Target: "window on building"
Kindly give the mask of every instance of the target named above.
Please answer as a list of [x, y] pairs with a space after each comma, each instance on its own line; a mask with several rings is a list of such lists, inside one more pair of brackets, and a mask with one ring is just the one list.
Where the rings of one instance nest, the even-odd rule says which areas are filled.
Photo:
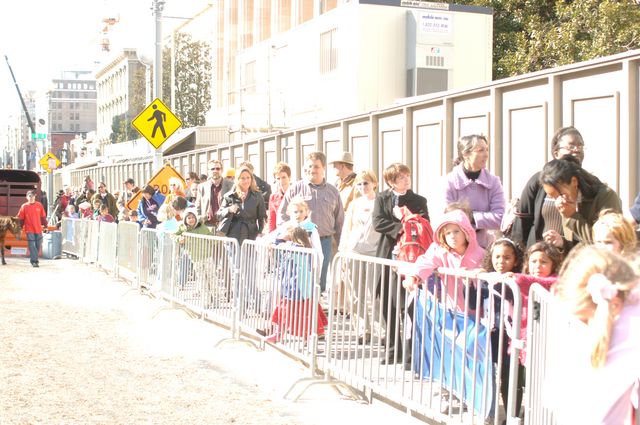
[[328, 11], [336, 8], [337, 6], [337, 0], [321, 0], [321, 7], [322, 13], [326, 13]]
[[320, 74], [327, 74], [337, 69], [338, 52], [337, 43], [337, 27], [331, 30], [320, 34]]
[[313, 19], [314, 13], [314, 0], [303, 0], [299, 2], [297, 22], [299, 25], [312, 19]]
[[243, 88], [246, 93], [252, 94], [256, 92], [256, 84], [255, 75], [256, 61], [252, 61], [245, 64], [244, 71], [244, 83]]

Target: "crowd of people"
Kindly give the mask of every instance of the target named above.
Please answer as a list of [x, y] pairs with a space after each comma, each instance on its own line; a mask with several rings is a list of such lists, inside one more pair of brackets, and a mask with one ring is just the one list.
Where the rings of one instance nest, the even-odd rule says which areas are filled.
[[[582, 167], [585, 143], [579, 131], [574, 126], [558, 129], [551, 143], [551, 161], [540, 165], [540, 171], [531, 177], [517, 200], [506, 200], [500, 179], [487, 169], [490, 145], [485, 135], [462, 136], [457, 144], [457, 154], [452, 171], [444, 176], [440, 188], [430, 188], [428, 199], [412, 191], [411, 169], [401, 162], [388, 165], [383, 174], [384, 189], [372, 170], [355, 170], [352, 156], [348, 151], [328, 161], [322, 152], [311, 152], [304, 160], [304, 178], [292, 182], [291, 169], [286, 163], [278, 163], [272, 173], [272, 186], [256, 175], [249, 161], [225, 173], [221, 160], [208, 161], [206, 176], [191, 171], [184, 180], [173, 179], [166, 197], [150, 186], [138, 188], [132, 179], [125, 180], [123, 191], [111, 193], [103, 182], [98, 183], [97, 193], [89, 176], [81, 189], [66, 187], [55, 204], [63, 216], [89, 218], [105, 221], [136, 221], [142, 227], [157, 228], [178, 234], [191, 233], [228, 236], [240, 242], [259, 239], [269, 243], [314, 248], [321, 262], [319, 282], [323, 294], [327, 289], [327, 274], [332, 257], [338, 250], [387, 259], [396, 259], [408, 214], [436, 221], [430, 243], [413, 264], [387, 270], [382, 276], [403, 276], [398, 298], [395, 289], [381, 280], [369, 286], [368, 299], [377, 299], [386, 307], [381, 310], [388, 329], [396, 329], [396, 321], [402, 321], [405, 295], [425, 286], [437, 267], [463, 268], [502, 274], [518, 283], [525, 304], [533, 283], [546, 287], [571, 306], [576, 315], [589, 324], [599, 341], [592, 356], [594, 368], [609, 367], [607, 350], [618, 349], [640, 355], [640, 341], [627, 345], [616, 332], [640, 321], [640, 307], [630, 305], [638, 300], [637, 227], [640, 220], [640, 194], [629, 211], [622, 211], [622, 203], [616, 192]], [[383, 363], [395, 363], [411, 357], [397, 355], [407, 344], [396, 341], [392, 331]], [[283, 316], [289, 307], [280, 304], [273, 315], [275, 330], [269, 341], [279, 341]], [[340, 291], [362, 293], [362, 283], [347, 278], [335, 285], [351, 286]], [[139, 208], [129, 212], [127, 202], [141, 189]], [[371, 323], [366, 319], [361, 339], [370, 339]], [[428, 211], [428, 201], [436, 205], [446, 204], [444, 211]], [[526, 309], [522, 319], [522, 337], [526, 337]], [[463, 293], [448, 295], [464, 304]], [[318, 326], [327, 323], [321, 310]], [[334, 181], [326, 175], [329, 166], [334, 173]], [[288, 287], [285, 292], [301, 294]], [[634, 371], [637, 386], [640, 374]], [[631, 400], [625, 405], [630, 413]]]

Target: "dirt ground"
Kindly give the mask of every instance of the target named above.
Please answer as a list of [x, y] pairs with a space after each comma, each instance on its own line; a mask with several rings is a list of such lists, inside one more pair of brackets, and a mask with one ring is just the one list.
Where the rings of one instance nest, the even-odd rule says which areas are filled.
[[184, 311], [166, 309], [164, 303], [139, 294], [101, 271], [73, 260], [42, 261], [39, 269], [31, 268], [26, 258], [7, 258], [9, 265], [0, 267], [0, 424], [327, 424], [374, 423], [417, 424], [421, 422], [380, 402], [368, 404], [347, 399], [325, 386], [312, 387], [297, 404], [282, 397], [296, 379], [306, 376], [304, 367], [270, 348], [262, 352], [243, 344], [233, 343], [215, 347], [217, 342], [228, 336], [228, 332], [210, 323], [189, 317]]

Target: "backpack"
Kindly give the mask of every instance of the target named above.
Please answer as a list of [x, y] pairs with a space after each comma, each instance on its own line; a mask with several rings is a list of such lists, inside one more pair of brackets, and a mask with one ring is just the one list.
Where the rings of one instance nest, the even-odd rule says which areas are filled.
[[406, 207], [402, 207], [402, 230], [398, 237], [394, 251], [394, 258], [398, 260], [412, 263], [416, 261], [419, 256], [425, 253], [433, 241], [433, 231], [429, 221], [420, 215], [412, 213]]

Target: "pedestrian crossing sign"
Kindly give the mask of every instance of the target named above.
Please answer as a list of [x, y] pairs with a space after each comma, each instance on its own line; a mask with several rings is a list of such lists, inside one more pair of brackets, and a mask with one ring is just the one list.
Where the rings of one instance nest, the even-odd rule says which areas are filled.
[[61, 164], [60, 160], [52, 153], [51, 152], [47, 152], [40, 160], [39, 162], [43, 169], [47, 171], [48, 172], [52, 172], [53, 170], [58, 168]]
[[153, 102], [138, 115], [132, 122], [135, 129], [157, 149], [177, 130], [183, 125], [180, 119], [170, 111], [170, 110], [160, 99], [156, 98]]

